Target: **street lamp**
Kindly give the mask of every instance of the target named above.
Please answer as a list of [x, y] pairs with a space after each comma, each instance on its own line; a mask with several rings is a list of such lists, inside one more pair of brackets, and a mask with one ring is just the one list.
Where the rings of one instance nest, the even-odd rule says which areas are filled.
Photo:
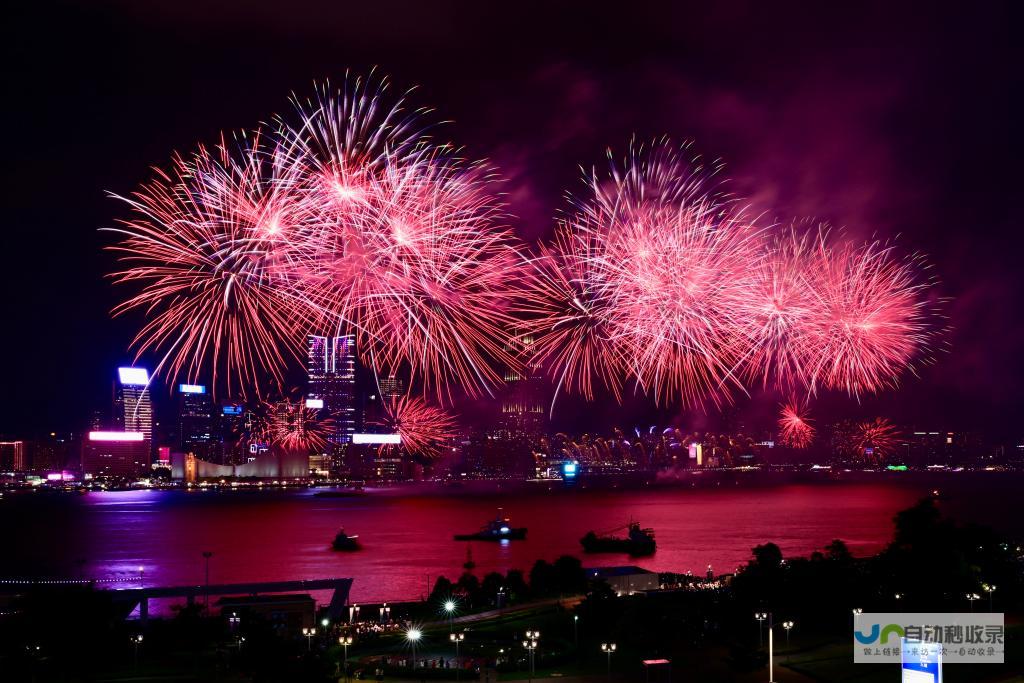
[[344, 651], [343, 667], [344, 671], [345, 680], [348, 681], [348, 648], [353, 642], [352, 636], [341, 636], [338, 640], [339, 644], [343, 647]]
[[133, 668], [137, 669], [138, 661], [138, 650], [143, 640], [143, 634], [137, 634], [130, 637], [130, 641], [132, 642], [134, 650], [133, 661]]
[[991, 584], [983, 584], [982, 587], [984, 591], [988, 593], [989, 603], [989, 611], [992, 612], [993, 610], [993, 594], [996, 590], [998, 586]]
[[414, 627], [407, 630], [406, 635], [407, 640], [411, 643], [412, 651], [412, 659], [413, 669], [415, 670], [417, 662], [416, 659], [416, 643], [422, 638], [422, 632], [417, 628]]
[[214, 553], [211, 551], [203, 551], [202, 555], [205, 560], [205, 609], [208, 613], [209, 599], [209, 568], [210, 560]]
[[617, 647], [615, 643], [601, 643], [601, 650], [606, 653], [607, 657], [607, 672], [608, 680], [611, 681], [611, 655], [615, 652]]
[[321, 620], [321, 624], [325, 630], [325, 634], [326, 636], [330, 623], [329, 619], [325, 617]]
[[764, 621], [768, 618], [768, 614], [763, 612], [755, 613], [754, 617], [759, 623], [758, 627], [759, 641], [759, 648], [763, 647], [763, 631]]
[[302, 633], [307, 639], [307, 652], [311, 651], [311, 641], [317, 630], [313, 627], [302, 627]]
[[138, 568], [140, 579], [139, 578], [140, 584], [139, 582], [140, 589], [145, 587], [144, 586], [144, 566], [140, 565]]
[[461, 643], [465, 638], [465, 633], [449, 633], [451, 642], [455, 644], [456, 658], [455, 662], [456, 668], [456, 681], [460, 680], [460, 675], [461, 671], [460, 660], [459, 647]]
[[973, 612], [973, 602], [981, 597], [976, 593], [967, 593], [965, 597], [969, 601], [970, 607], [970, 611]]
[[[532, 683], [532, 679], [534, 674], [534, 652], [538, 645], [537, 639], [530, 639], [523, 641], [523, 647], [527, 649], [528, 654], [529, 681]], [[527, 638], [530, 638], [534, 632], [530, 631], [527, 631]]]
[[790, 631], [794, 625], [794, 621], [785, 621], [782, 625], [786, 632], [786, 638], [787, 650], [789, 649], [790, 643]]
[[578, 650], [579, 646], [578, 639], [578, 627], [579, 615], [574, 615], [573, 619], [574, 633], [574, 647]]

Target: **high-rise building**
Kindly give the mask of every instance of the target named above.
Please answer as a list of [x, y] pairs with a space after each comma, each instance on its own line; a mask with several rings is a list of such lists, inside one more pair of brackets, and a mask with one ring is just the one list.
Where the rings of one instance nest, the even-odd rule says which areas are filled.
[[83, 474], [91, 476], [103, 476], [132, 477], [141, 475], [149, 469], [150, 461], [149, 445], [145, 440], [145, 435], [139, 431], [90, 431], [82, 445], [82, 454], [81, 463]]
[[322, 401], [322, 411], [334, 421], [333, 435], [329, 439], [332, 443], [342, 446], [350, 443], [357, 426], [355, 336], [350, 334], [338, 336], [309, 335], [307, 364], [308, 378], [307, 399], [315, 405], [317, 401]]
[[192, 453], [202, 459], [211, 461], [218, 455], [213, 431], [212, 405], [204, 385], [188, 384], [178, 384], [178, 445], [183, 453]]
[[28, 470], [28, 461], [26, 455], [26, 445], [24, 441], [20, 440], [15, 440], [11, 441], [0, 441], [0, 472], [23, 472]]
[[120, 367], [118, 371], [118, 380], [115, 385], [114, 400], [114, 422], [120, 431], [142, 433], [146, 450], [151, 450], [153, 441], [153, 409], [149, 387], [150, 379], [147, 369], [132, 367]]

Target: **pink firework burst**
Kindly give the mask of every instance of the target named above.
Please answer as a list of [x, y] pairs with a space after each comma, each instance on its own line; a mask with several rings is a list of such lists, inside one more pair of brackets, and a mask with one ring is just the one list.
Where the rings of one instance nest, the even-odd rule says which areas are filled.
[[807, 415], [806, 402], [792, 399], [782, 406], [778, 423], [780, 435], [780, 443], [785, 446], [798, 449], [807, 449], [813, 442], [816, 431]]
[[919, 258], [900, 259], [892, 247], [874, 241], [857, 247], [847, 241], [831, 247], [822, 240], [817, 245], [815, 257], [805, 272], [813, 298], [813, 313], [806, 326], [804, 367], [811, 387], [843, 390], [856, 397], [896, 386], [901, 374], [908, 369], [913, 370], [915, 362], [927, 360], [936, 331], [934, 310], [930, 306], [927, 293], [932, 283], [922, 278]]
[[[553, 371], [564, 373], [559, 381], [569, 389], [590, 395], [597, 376], [617, 394], [618, 381], [632, 381], [658, 398], [693, 405], [729, 400], [729, 388], [738, 386], [736, 369], [743, 356], [743, 335], [737, 310], [749, 288], [750, 271], [761, 257], [760, 233], [710, 187], [711, 173], [685, 148], [676, 148], [663, 141], [648, 149], [633, 146], [622, 169], [613, 163], [606, 179], [595, 173], [588, 178], [590, 197], [577, 201], [577, 210], [563, 225], [554, 246], [535, 261], [541, 273], [529, 290], [535, 312], [549, 310], [560, 320], [547, 331], [538, 323], [538, 351], [546, 358], [564, 361]], [[594, 366], [600, 361], [605, 365], [599, 372]], [[560, 267], [566, 272], [552, 275]]]
[[294, 401], [285, 399], [275, 402], [263, 402], [258, 411], [260, 416], [256, 422], [255, 429], [258, 440], [282, 451], [303, 451], [312, 452], [324, 449], [333, 426], [333, 419], [320, 417], [320, 411], [306, 407], [303, 401]]
[[445, 444], [455, 436], [455, 421], [452, 415], [443, 409], [429, 404], [421, 398], [413, 396], [403, 396], [392, 399], [385, 406], [386, 415], [379, 425], [401, 436], [401, 445], [408, 453], [428, 458], [435, 458], [441, 455]]
[[294, 285], [296, 297], [309, 302], [328, 324], [355, 331], [363, 360], [383, 374], [394, 374], [407, 367], [422, 380], [424, 391], [445, 400], [456, 385], [476, 397], [502, 381], [497, 363], [514, 365], [517, 361], [506, 351], [508, 335], [515, 322], [509, 307], [524, 263], [510, 232], [499, 224], [503, 212], [490, 191], [490, 178], [485, 168], [458, 163], [434, 152], [403, 163], [389, 164], [368, 182], [363, 199], [349, 209], [344, 218], [328, 225], [307, 248], [309, 257]]
[[275, 274], [289, 258], [289, 242], [319, 220], [317, 207], [304, 199], [302, 164], [275, 143], [266, 143], [258, 132], [231, 148], [225, 139], [212, 151], [203, 147], [189, 158], [175, 157], [170, 172], [157, 171], [157, 177], [129, 197], [114, 196], [127, 204], [133, 215], [111, 231], [122, 235], [122, 240], [111, 248], [126, 267], [112, 276], [116, 282], [136, 285], [141, 291], [115, 307], [115, 314], [138, 310], [148, 318], [132, 342], [139, 354], [152, 350], [160, 355], [157, 371], [192, 382], [209, 372], [215, 387], [225, 385], [230, 392], [258, 387], [268, 378], [280, 385], [288, 359], [296, 357], [298, 336], [304, 330], [305, 309], [291, 305]]

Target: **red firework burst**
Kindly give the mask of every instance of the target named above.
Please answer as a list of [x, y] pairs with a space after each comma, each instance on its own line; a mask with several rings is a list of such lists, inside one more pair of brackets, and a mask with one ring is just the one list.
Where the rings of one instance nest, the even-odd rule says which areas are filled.
[[807, 415], [806, 402], [792, 399], [782, 406], [778, 423], [780, 435], [780, 443], [785, 446], [798, 449], [806, 449], [812, 444], [816, 431]]
[[429, 404], [421, 398], [412, 396], [402, 396], [391, 400], [385, 404], [386, 415], [379, 426], [401, 436], [401, 445], [408, 453], [430, 458], [441, 456], [444, 445], [455, 436], [455, 421], [452, 415], [443, 409]]
[[286, 247], [294, 234], [308, 229], [318, 220], [316, 207], [304, 200], [302, 165], [277, 144], [266, 144], [259, 133], [241, 140], [233, 152], [225, 139], [212, 151], [202, 148], [189, 158], [175, 157], [170, 172], [158, 172], [158, 177], [127, 198], [114, 196], [128, 204], [134, 215], [112, 230], [124, 238], [111, 248], [127, 267], [113, 275], [115, 282], [139, 285], [141, 290], [115, 308], [115, 315], [138, 309], [148, 318], [132, 342], [140, 354], [151, 350], [161, 354], [157, 369], [171, 377], [194, 381], [207, 372], [212, 375], [214, 388], [225, 384], [230, 392], [258, 387], [268, 378], [280, 384], [286, 361], [297, 353], [296, 341], [305, 319], [304, 310], [291, 305], [272, 272], [288, 259]]
[[312, 452], [324, 449], [333, 426], [333, 419], [320, 417], [319, 410], [307, 408], [302, 401], [295, 402], [285, 399], [280, 401], [263, 403], [258, 411], [259, 416], [254, 427], [258, 440], [284, 451], [305, 451]]
[[872, 420], [862, 422], [856, 425], [851, 434], [850, 450], [855, 456], [876, 462], [880, 462], [893, 454], [898, 443], [900, 432], [893, 424], [884, 418], [876, 418]]
[[829, 248], [822, 239], [817, 246], [816, 257], [806, 273], [813, 299], [813, 313], [806, 327], [806, 342], [801, 348], [806, 351], [805, 370], [812, 389], [820, 387], [843, 390], [854, 396], [895, 387], [902, 372], [913, 368], [916, 361], [926, 361], [936, 330], [933, 321], [935, 315], [925, 295], [932, 282], [920, 279], [920, 258], [899, 259], [892, 248], [873, 241], [860, 247], [847, 242]]
[[712, 173], [691, 157], [688, 148], [677, 149], [662, 141], [651, 148], [633, 147], [622, 171], [614, 163], [607, 179], [592, 174], [587, 180], [592, 196], [577, 203], [578, 211], [564, 223], [554, 246], [535, 261], [540, 274], [531, 282], [529, 311], [548, 311], [558, 319], [545, 330], [542, 322], [534, 325], [538, 335], [537, 349], [542, 358], [562, 360], [555, 369], [561, 385], [589, 396], [593, 391], [594, 377], [601, 377], [617, 396], [620, 382], [631, 380], [661, 399], [678, 398], [690, 406], [729, 399], [728, 385], [738, 386], [735, 370], [743, 355], [741, 329], [736, 311], [746, 292], [751, 269], [761, 258], [759, 233], [708, 186]]

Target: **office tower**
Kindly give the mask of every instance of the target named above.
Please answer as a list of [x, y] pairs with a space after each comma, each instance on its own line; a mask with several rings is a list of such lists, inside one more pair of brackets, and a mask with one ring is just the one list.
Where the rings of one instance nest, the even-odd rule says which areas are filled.
[[247, 461], [249, 453], [249, 444], [246, 438], [250, 430], [251, 416], [240, 403], [228, 402], [221, 404], [215, 416], [216, 422], [214, 439], [218, 452], [213, 459], [223, 465], [243, 463]]
[[212, 460], [215, 456], [212, 411], [212, 405], [204, 385], [186, 384], [178, 384], [178, 444], [182, 452], [191, 453], [204, 460]]
[[367, 432], [380, 432], [380, 426], [386, 423], [386, 406], [404, 395], [406, 390], [405, 383], [402, 379], [392, 375], [375, 377], [372, 371], [367, 368], [361, 383], [362, 405], [360, 429]]
[[507, 368], [505, 374], [506, 387], [500, 398], [499, 430], [504, 438], [524, 438], [531, 444], [535, 444], [546, 430], [548, 424], [547, 411], [547, 384], [539, 365], [532, 357], [534, 339], [532, 335], [522, 335], [512, 338], [506, 348], [511, 355], [525, 360], [522, 369]]
[[139, 431], [90, 431], [82, 446], [81, 466], [84, 475], [94, 477], [102, 476], [125, 477], [133, 477], [141, 475], [149, 469], [150, 463], [149, 445], [145, 439], [145, 435]]
[[121, 431], [141, 433], [147, 449], [151, 449], [153, 440], [153, 410], [149, 386], [150, 380], [147, 369], [131, 367], [118, 368], [118, 381], [115, 386], [114, 405], [114, 423]]
[[351, 442], [352, 434], [356, 432], [357, 420], [355, 398], [356, 380], [355, 335], [330, 336], [308, 335], [308, 383], [307, 398], [311, 406], [319, 402], [324, 414], [334, 420], [334, 434], [328, 439], [334, 444], [342, 446]]
[[14, 440], [10, 441], [0, 441], [0, 472], [25, 472], [28, 468], [28, 464], [26, 454], [26, 445], [24, 441], [20, 440]]

